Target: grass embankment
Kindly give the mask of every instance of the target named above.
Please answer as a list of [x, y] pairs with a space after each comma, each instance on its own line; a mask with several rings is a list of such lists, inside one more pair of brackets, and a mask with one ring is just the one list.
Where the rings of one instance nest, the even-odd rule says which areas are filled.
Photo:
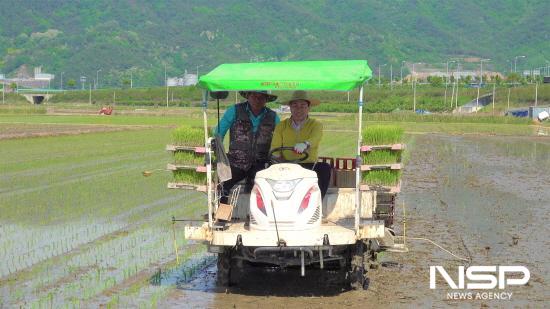
[[[533, 135], [535, 131], [532, 120], [522, 118], [495, 116], [481, 114], [469, 115], [457, 115], [443, 114], [421, 115], [410, 113], [391, 113], [387, 114], [364, 114], [364, 127], [379, 124], [394, 124], [401, 127], [408, 133], [432, 133], [465, 134], [518, 135]], [[164, 115], [152, 114], [135, 114], [106, 116], [92, 115], [47, 115], [25, 114], [0, 114], [0, 123], [5, 124], [63, 124], [96, 125], [173, 126], [186, 125], [196, 127], [202, 126], [202, 114], [199, 108], [183, 108], [175, 110], [172, 109]], [[323, 123], [325, 130], [332, 130], [356, 132], [357, 128], [357, 115], [351, 114], [325, 113], [312, 113], [312, 117], [320, 119]], [[209, 125], [215, 125], [217, 120], [216, 112], [210, 111], [208, 115]], [[550, 127], [550, 122], [546, 121], [542, 126]], [[171, 115], [170, 111], [174, 111], [175, 115]], [[356, 135], [349, 138], [356, 139]], [[288, 114], [281, 117], [288, 117]]]
[[[166, 106], [166, 87], [151, 87], [149, 88], [115, 89], [101, 89], [89, 91], [90, 90], [75, 90], [67, 91], [61, 94], [57, 94], [50, 99], [49, 103], [91, 103], [97, 105], [120, 105], [143, 106]], [[200, 89], [196, 87], [168, 87], [168, 104], [171, 106], [193, 106], [200, 102], [202, 94]]]
[[[367, 113], [386, 113], [398, 111], [412, 111], [414, 105], [412, 85], [404, 85], [403, 87], [397, 86], [391, 90], [387, 86], [380, 88], [373, 86], [367, 86], [365, 90], [363, 110]], [[460, 86], [458, 92], [458, 102], [451, 104], [451, 98], [456, 101], [450, 86], [445, 92], [445, 86], [418, 85], [416, 91], [416, 108], [433, 112], [450, 112], [457, 106], [463, 105], [477, 98], [477, 89]], [[501, 113], [508, 109], [508, 105], [513, 108], [535, 105], [535, 85], [528, 85], [511, 88], [503, 85], [495, 87], [495, 113]], [[312, 109], [314, 111], [337, 112], [357, 112], [358, 108], [356, 103], [358, 99], [358, 91], [353, 91], [350, 96], [351, 102], [347, 102], [347, 93], [333, 93], [329, 94], [317, 93], [312, 94], [313, 97], [318, 97], [322, 99], [322, 104]], [[538, 89], [538, 106], [550, 105], [550, 84], [539, 84]], [[480, 96], [493, 93], [492, 85], [480, 89]], [[492, 112], [492, 103], [481, 111]], [[508, 92], [510, 95], [508, 101]]]
[[118, 125], [122, 126], [127, 125], [152, 126], [177, 126], [183, 123], [195, 126], [202, 126], [202, 119], [198, 113], [192, 112], [186, 115], [165, 116], [145, 115], [118, 115], [110, 116], [88, 115], [5, 115], [0, 114], [0, 123], [7, 123], [52, 124], [105, 125]]

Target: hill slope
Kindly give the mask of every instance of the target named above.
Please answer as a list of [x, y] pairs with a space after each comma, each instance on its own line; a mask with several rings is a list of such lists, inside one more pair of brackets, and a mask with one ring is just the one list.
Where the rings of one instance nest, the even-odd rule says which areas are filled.
[[182, 75], [184, 68], [195, 72], [198, 64], [202, 73], [224, 62], [320, 59], [368, 59], [371, 64], [392, 63], [396, 71], [402, 60], [433, 63], [442, 62], [452, 57], [489, 57], [496, 69], [505, 70], [509, 68], [507, 61], [518, 55], [527, 55], [526, 59], [519, 60], [518, 69], [544, 65], [550, 46], [550, 26], [545, 14], [550, 11], [550, 2], [545, 0], [531, 1], [498, 0], [478, 1], [386, 1], [368, 0], [338, 1], [334, 0], [314, 1], [269, 1], [265, 0], [245, 1], [220, 0], [216, 1], [162, 0], [156, 1], [126, 0], [113, 2], [104, 0], [62, 1], [0, 1], [0, 11], [5, 12], [0, 19], [0, 72], [12, 74], [23, 65], [32, 66], [43, 65], [43, 70], [58, 75], [65, 71], [65, 79], [78, 79], [82, 74], [94, 79], [100, 68], [101, 85], [118, 85], [133, 72], [135, 86], [162, 82], [166, 64], [169, 76]]

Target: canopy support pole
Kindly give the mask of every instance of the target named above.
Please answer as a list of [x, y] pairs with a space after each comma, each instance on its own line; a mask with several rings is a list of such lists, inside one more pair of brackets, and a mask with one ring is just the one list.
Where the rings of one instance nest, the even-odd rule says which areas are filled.
[[358, 126], [357, 149], [356, 163], [355, 166], [356, 177], [355, 188], [356, 192], [355, 197], [355, 225], [356, 235], [360, 234], [359, 233], [359, 229], [361, 209], [361, 202], [360, 181], [361, 183], [360, 167], [362, 163], [361, 160], [361, 152], [360, 152], [362, 141], [362, 123], [363, 97], [364, 87], [362, 84], [359, 93], [359, 98], [358, 105], [359, 109]]
[[203, 91], [202, 103], [203, 117], [205, 148], [207, 151], [207, 159], [206, 165], [207, 171], [207, 192], [208, 214], [208, 227], [212, 229], [213, 223], [213, 219], [212, 215], [213, 211], [212, 198], [212, 168], [211, 164], [212, 160], [211, 156], [212, 154], [210, 144], [208, 137], [207, 112], [208, 90]]

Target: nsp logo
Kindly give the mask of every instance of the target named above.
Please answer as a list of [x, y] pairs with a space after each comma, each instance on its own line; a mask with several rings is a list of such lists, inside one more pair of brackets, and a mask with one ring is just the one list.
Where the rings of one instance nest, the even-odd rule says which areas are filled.
[[[438, 272], [447, 283], [451, 289], [493, 289], [498, 286], [499, 289], [503, 289], [509, 285], [524, 285], [530, 280], [530, 272], [526, 267], [522, 266], [470, 266], [465, 270], [464, 266], [458, 266], [458, 284], [456, 283], [442, 266], [430, 266], [430, 289], [436, 289], [436, 273]], [[514, 278], [508, 278], [511, 273], [517, 274], [512, 277]], [[516, 275], [521, 273], [522, 275], [521, 279]], [[468, 280], [468, 282], [465, 286], [465, 276]]]

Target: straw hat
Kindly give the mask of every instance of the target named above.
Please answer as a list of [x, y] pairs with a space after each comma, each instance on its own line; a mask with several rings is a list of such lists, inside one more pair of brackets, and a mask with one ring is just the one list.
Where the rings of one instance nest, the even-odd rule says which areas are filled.
[[309, 98], [306, 91], [300, 90], [296, 90], [298, 91], [294, 91], [291, 98], [287, 101], [283, 102], [284, 105], [289, 105], [290, 103], [291, 102], [295, 100], [304, 100], [309, 102], [310, 106], [310, 107], [319, 105], [320, 103], [320, 101], [316, 99]]
[[251, 93], [259, 93], [263, 94], [267, 96], [267, 102], [272, 102], [276, 100], [278, 96], [270, 94], [266, 91], [262, 91], [250, 90], [248, 91], [239, 91], [239, 93], [242, 97], [247, 98], [248, 94]]

